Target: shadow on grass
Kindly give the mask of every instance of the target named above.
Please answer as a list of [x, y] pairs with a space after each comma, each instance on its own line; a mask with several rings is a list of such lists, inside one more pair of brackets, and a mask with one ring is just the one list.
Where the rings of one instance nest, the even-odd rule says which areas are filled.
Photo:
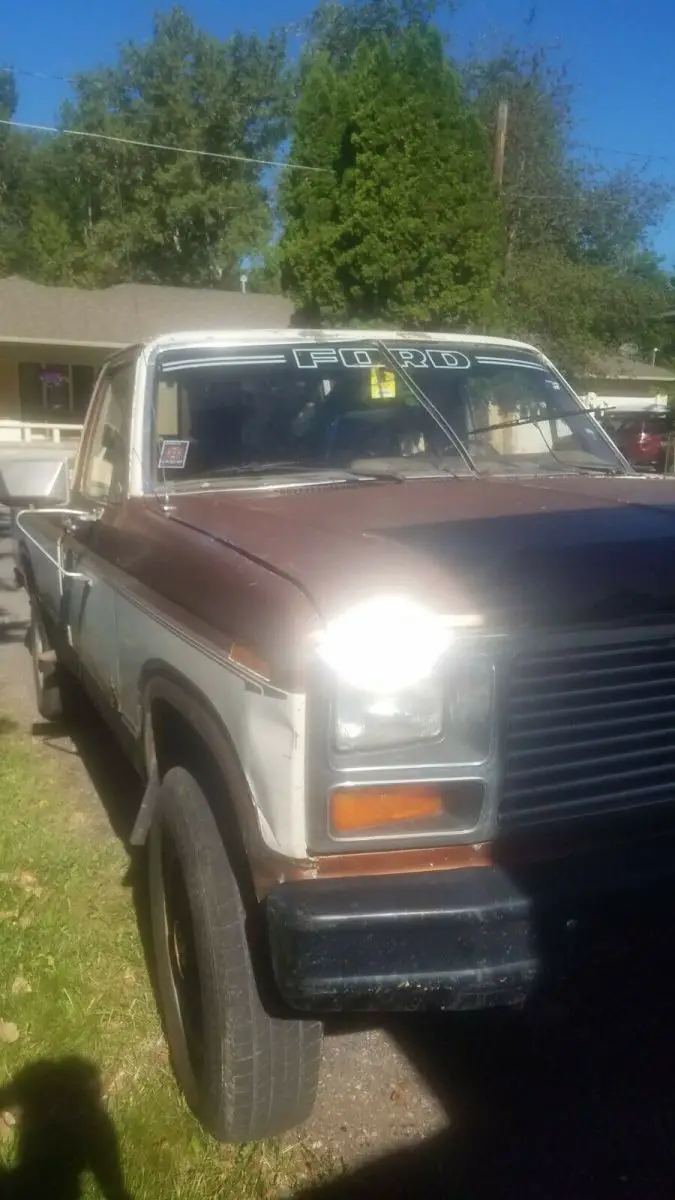
[[16, 1122], [16, 1165], [0, 1169], [0, 1200], [77, 1200], [81, 1197], [85, 1173], [92, 1173], [105, 1200], [132, 1200], [125, 1187], [116, 1133], [113, 1124], [104, 1107], [99, 1072], [93, 1064], [76, 1056], [56, 1061], [40, 1060], [25, 1066], [0, 1091], [0, 1109], [13, 1112]]
[[[57, 751], [66, 754], [75, 753], [81, 760], [116, 836], [129, 850], [129, 840], [142, 797], [143, 787], [139, 776], [119, 747], [114, 737], [94, 706], [81, 691], [79, 686], [71, 682], [72, 692], [69, 717], [62, 722], [35, 722], [32, 727], [33, 736], [40, 737]], [[74, 750], [60, 740], [66, 735], [71, 740]]]

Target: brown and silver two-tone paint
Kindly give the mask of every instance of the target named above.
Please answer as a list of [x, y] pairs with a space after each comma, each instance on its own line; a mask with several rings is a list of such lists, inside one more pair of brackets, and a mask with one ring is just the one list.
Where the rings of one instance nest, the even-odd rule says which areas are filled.
[[[204, 492], [163, 492], [151, 481], [146, 446], [148, 379], [155, 355], [166, 345], [234, 345], [240, 338], [185, 334], [131, 349], [108, 364], [98, 384], [74, 476], [70, 507], [82, 516], [36, 513], [27, 518], [32, 535], [61, 565], [61, 570], [22, 541], [18, 552], [25, 568], [40, 576], [35, 582], [67, 655], [131, 746], [149, 785], [137, 832], [140, 841], [147, 826], [160, 755], [171, 752], [157, 732], [168, 713], [194, 728], [222, 770], [224, 806], [232, 803], [260, 892], [272, 881], [316, 875], [440, 869], [490, 861], [489, 847], [504, 828], [519, 828], [519, 804], [511, 803], [504, 824], [499, 805], [508, 782], [504, 754], [512, 734], [506, 714], [520, 662], [544, 694], [536, 662], [554, 675], [564, 661], [582, 661], [600, 646], [606, 662], [629, 641], [635, 657], [675, 643], [675, 483], [635, 477], [486, 478], [452, 477], [408, 480], [404, 486], [382, 480], [220, 487]], [[471, 652], [486, 655], [494, 667], [497, 692], [496, 736], [489, 758], [470, 774], [484, 786], [484, 801], [473, 825], [433, 836], [389, 834], [345, 845], [331, 837], [326, 824], [327, 796], [336, 785], [463, 780], [468, 773], [449, 764], [442, 737], [435, 745], [334, 759], [326, 745], [321, 688], [312, 639], [323, 624], [362, 597], [401, 591], [412, 594], [432, 609], [455, 619]], [[106, 373], [127, 366], [136, 379], [127, 478], [122, 493], [100, 511], [81, 489]], [[564, 818], [553, 801], [533, 812], [521, 805], [528, 826]], [[328, 335], [283, 332], [266, 337], [274, 343]], [[574, 811], [594, 816], [592, 797]], [[605, 810], [625, 807], [619, 790]], [[665, 698], [675, 703], [675, 677]], [[664, 798], [658, 774], [653, 797]]]

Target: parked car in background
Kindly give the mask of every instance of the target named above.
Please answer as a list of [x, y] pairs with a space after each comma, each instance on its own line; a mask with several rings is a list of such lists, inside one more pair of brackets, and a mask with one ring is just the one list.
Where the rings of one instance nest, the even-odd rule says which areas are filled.
[[672, 428], [672, 420], [668, 411], [664, 409], [660, 411], [650, 411], [638, 413], [610, 414], [602, 421], [606, 430], [624, 456], [636, 469], [663, 473], [666, 465], [667, 437]]

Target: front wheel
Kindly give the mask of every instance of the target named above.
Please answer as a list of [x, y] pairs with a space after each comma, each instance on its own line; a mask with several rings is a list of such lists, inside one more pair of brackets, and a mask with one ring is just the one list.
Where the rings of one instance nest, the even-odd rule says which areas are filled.
[[155, 817], [150, 831], [149, 860], [150, 905], [159, 997], [175, 1072], [191, 1107], [208, 1130], [221, 1141], [240, 1142], [271, 1137], [303, 1122], [312, 1111], [318, 1080], [323, 1032], [319, 1023], [269, 1015], [260, 997], [241, 894], [217, 824], [207, 800], [196, 780], [184, 768], [171, 768], [162, 783]]
[[45, 721], [60, 721], [67, 715], [70, 705], [71, 694], [70, 681], [67, 671], [58, 661], [49, 640], [44, 620], [37, 600], [33, 595], [30, 600], [31, 610], [31, 619], [29, 636], [32, 659], [34, 687], [38, 711]]

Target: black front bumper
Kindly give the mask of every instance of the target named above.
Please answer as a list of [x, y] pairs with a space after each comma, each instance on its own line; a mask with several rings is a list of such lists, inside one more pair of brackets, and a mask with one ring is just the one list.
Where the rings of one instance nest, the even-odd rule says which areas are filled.
[[287, 883], [275, 887], [265, 902], [275, 980], [285, 1001], [295, 1009], [323, 1011], [405, 1011], [429, 1008], [461, 1010], [520, 1004], [546, 992], [576, 970], [595, 972], [604, 957], [629, 953], [632, 937], [643, 950], [646, 939], [665, 938], [675, 950], [675, 842], [663, 840], [549, 861], [529, 868], [494, 866], [409, 875]]

